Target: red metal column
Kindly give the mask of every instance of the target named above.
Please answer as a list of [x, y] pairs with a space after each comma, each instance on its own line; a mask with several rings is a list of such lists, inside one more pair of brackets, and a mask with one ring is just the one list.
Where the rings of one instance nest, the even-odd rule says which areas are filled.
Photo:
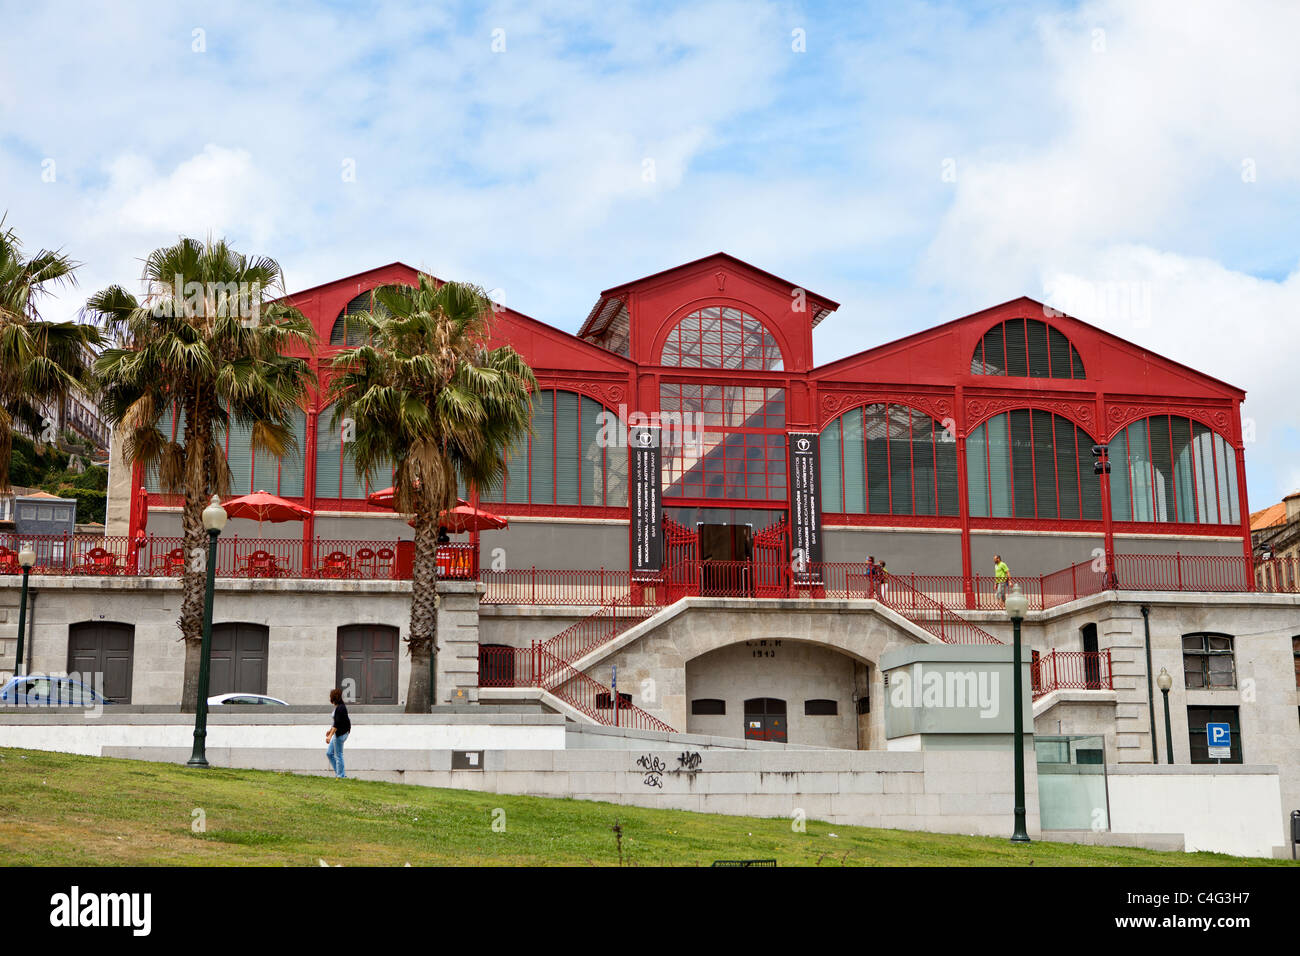
[[[1250, 525], [1244, 456], [1244, 445], [1239, 439], [1234, 446], [1236, 457], [1239, 509], [1243, 538], [1243, 552], [1246, 574], [1249, 580], [1247, 586], [1250, 591], [1256, 590], [1256, 585], [1253, 567], [1253, 552]], [[1239, 413], [1237, 431], [1240, 432]]]
[[[1113, 524], [1110, 495], [1110, 476], [1104, 473], [1098, 477], [1101, 483], [1101, 495], [1104, 538], [1104, 553], [1105, 569], [1103, 583], [1103, 590], [1109, 586], [1112, 574], [1116, 574], [1114, 550]], [[1106, 461], [1110, 462], [1109, 447], [1110, 439], [1105, 435], [1106, 423], [1106, 405], [1104, 393], [1098, 393], [1096, 405], [1098, 431], [1094, 441], [1107, 446]]]
[[316, 500], [317, 421], [319, 413], [314, 408], [308, 410], [306, 418], [304, 458], [304, 501], [309, 513], [302, 522], [302, 544], [303, 552], [301, 565], [304, 575], [308, 575], [313, 566], [312, 542], [314, 535], [314, 524]]
[[956, 443], [958, 486], [958, 503], [959, 509], [963, 591], [965, 596], [965, 607], [972, 610], [976, 607], [975, 595], [972, 583], [972, 572], [968, 480], [966, 454], [966, 432], [964, 420], [963, 389], [961, 385], [956, 385], [955, 391], [952, 426]]

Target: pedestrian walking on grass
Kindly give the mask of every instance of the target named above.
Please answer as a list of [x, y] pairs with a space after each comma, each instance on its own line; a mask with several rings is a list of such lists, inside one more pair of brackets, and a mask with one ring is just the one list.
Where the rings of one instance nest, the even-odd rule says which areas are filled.
[[337, 778], [345, 778], [344, 759], [344, 744], [350, 732], [351, 726], [341, 689], [336, 688], [330, 691], [330, 702], [335, 705], [332, 724], [326, 734], [327, 748], [327, 759]]
[[1009, 567], [1002, 559], [1000, 555], [994, 555], [996, 596], [1001, 605], [1005, 607], [1006, 594], [1009, 581]]

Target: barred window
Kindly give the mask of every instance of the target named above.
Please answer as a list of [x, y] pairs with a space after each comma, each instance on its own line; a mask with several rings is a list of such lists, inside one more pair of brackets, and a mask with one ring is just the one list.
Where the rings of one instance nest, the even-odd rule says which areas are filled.
[[1185, 683], [1188, 689], [1220, 688], [1232, 688], [1236, 687], [1233, 645], [1233, 638], [1227, 634], [1197, 633], [1183, 636], [1183, 647]]
[[1020, 377], [1085, 379], [1083, 363], [1077, 351], [1062, 332], [1040, 320], [1017, 318], [1000, 323], [989, 329], [976, 347], [971, 364], [972, 374]]
[[1067, 419], [1047, 411], [1022, 409], [999, 414], [973, 429], [966, 442], [968, 499], [971, 517], [1010, 517], [1032, 519], [1101, 520], [1100, 482], [1093, 472], [1091, 453], [1092, 437]]
[[601, 440], [604, 408], [599, 402], [575, 392], [558, 389], [542, 389], [533, 395], [533, 416], [531, 432], [518, 438], [506, 454], [506, 476], [492, 487], [480, 489], [481, 500], [523, 504], [548, 504], [623, 507], [627, 505], [627, 448]]
[[1109, 443], [1112, 516], [1116, 521], [1240, 524], [1235, 451], [1227, 440], [1200, 423], [1182, 416], [1158, 415], [1131, 423]]
[[759, 370], [775, 371], [783, 369], [783, 358], [776, 340], [760, 320], [735, 308], [714, 306], [698, 310], [682, 318], [670, 332], [663, 346], [660, 365], [676, 367]]
[[880, 403], [852, 408], [825, 426], [820, 440], [823, 510], [830, 513], [957, 516], [958, 512], [958, 492], [956, 444], [950, 432], [928, 414], [904, 405]]

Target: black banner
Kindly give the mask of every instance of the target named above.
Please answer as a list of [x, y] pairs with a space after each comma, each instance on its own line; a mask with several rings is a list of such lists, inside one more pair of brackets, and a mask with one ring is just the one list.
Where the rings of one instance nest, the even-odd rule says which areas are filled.
[[660, 438], [662, 430], [657, 426], [639, 425], [630, 429], [629, 438], [631, 453], [629, 490], [631, 495], [632, 525], [632, 568], [634, 576], [657, 574], [662, 569], [663, 553]]
[[814, 432], [789, 432], [787, 437], [790, 499], [791, 563], [794, 584], [821, 584], [821, 564], [823, 557], [821, 530], [819, 435]]

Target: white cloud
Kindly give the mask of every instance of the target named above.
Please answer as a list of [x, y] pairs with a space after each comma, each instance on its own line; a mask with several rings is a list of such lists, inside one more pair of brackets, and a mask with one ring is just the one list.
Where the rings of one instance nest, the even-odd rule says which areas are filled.
[[[1041, 24], [1062, 124], [1057, 135], [1030, 146], [1015, 144], [961, 160], [954, 198], [923, 261], [921, 274], [987, 305], [1021, 294], [1034, 295], [1133, 341], [1248, 390], [1246, 413], [1257, 422], [1257, 442], [1246, 452], [1252, 475], [1263, 475], [1250, 495], [1256, 508], [1276, 499], [1297, 474], [1291, 462], [1299, 414], [1293, 398], [1294, 354], [1292, 329], [1300, 308], [1300, 273], [1294, 268], [1284, 280], [1263, 279], [1227, 266], [1221, 257], [1234, 251], [1234, 235], [1214, 234], [1264, 196], [1293, 198], [1300, 171], [1300, 117], [1293, 103], [1300, 76], [1292, 38], [1300, 34], [1300, 6], [1269, 3], [1228, 9], [1216, 4], [1099, 2]], [[1246, 157], [1255, 161], [1260, 179], [1244, 182], [1240, 170]]]

